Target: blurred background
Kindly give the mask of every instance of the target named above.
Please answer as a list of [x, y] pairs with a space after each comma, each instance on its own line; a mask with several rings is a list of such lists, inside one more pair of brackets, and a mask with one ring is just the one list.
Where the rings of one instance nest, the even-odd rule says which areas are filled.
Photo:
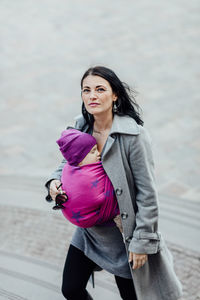
[[[199, 222], [200, 194], [199, 180], [200, 176], [200, 142], [199, 138], [200, 126], [199, 94], [200, 28], [200, 4], [198, 0], [171, 0], [167, 1], [155, 0], [128, 1], [64, 0], [17, 0], [0, 0], [0, 110], [1, 114], [0, 123], [1, 142], [0, 153], [1, 160], [0, 167], [1, 208], [0, 213], [1, 238], [0, 253], [0, 299], [63, 299], [60, 290], [62, 269], [70, 239], [74, 228], [63, 217], [59, 212], [52, 211], [51, 204], [45, 202], [44, 182], [60, 162], [61, 158], [56, 142], [62, 130], [74, 123], [74, 117], [81, 113], [80, 80], [85, 70], [94, 65], [104, 65], [114, 70], [121, 80], [127, 83], [138, 92], [137, 101], [143, 111], [144, 126], [148, 129], [152, 139], [160, 206], [160, 228], [173, 254], [176, 271], [184, 287], [184, 300], [200, 300], [199, 280], [200, 254]], [[111, 275], [103, 271], [96, 274], [96, 289], [91, 291], [97, 300], [104, 294], [106, 299], [118, 299], [118, 293]]]

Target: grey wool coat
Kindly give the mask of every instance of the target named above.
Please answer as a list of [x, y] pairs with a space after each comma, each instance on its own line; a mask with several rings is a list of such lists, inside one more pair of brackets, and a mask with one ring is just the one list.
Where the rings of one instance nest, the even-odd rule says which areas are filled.
[[[102, 159], [102, 163], [105, 170], [113, 185], [117, 198], [122, 219], [123, 233], [123, 237], [128, 258], [128, 252], [130, 251], [135, 253], [148, 254], [148, 260], [141, 268], [134, 270], [130, 267], [131, 272], [138, 300], [175, 300], [180, 298], [182, 294], [182, 287], [174, 271], [173, 258], [161, 234], [158, 230], [158, 204], [154, 173], [154, 164], [152, 155], [151, 142], [147, 130], [143, 127], [137, 124], [135, 120], [128, 116], [119, 116], [115, 114]], [[60, 179], [62, 169], [66, 161], [63, 161], [59, 168], [52, 174], [49, 180], [55, 178]], [[75, 127], [80, 130], [85, 122], [83, 116], [77, 116]], [[86, 125], [84, 132], [88, 129]]]

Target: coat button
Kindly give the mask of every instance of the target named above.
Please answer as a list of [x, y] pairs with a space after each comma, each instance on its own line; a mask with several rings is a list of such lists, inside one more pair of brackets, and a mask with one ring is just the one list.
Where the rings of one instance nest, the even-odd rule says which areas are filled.
[[118, 195], [118, 196], [122, 194], [122, 189], [121, 188], [117, 188], [116, 191], [116, 195]]
[[124, 212], [122, 214], [121, 212], [121, 217], [122, 219], [126, 219], [128, 217], [128, 213]]

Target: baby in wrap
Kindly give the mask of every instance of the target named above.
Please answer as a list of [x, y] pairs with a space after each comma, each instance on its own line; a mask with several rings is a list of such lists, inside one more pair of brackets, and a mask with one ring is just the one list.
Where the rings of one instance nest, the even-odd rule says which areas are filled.
[[68, 198], [66, 202], [62, 204], [64, 207], [62, 210], [63, 215], [72, 223], [80, 227], [86, 228], [98, 225], [115, 226], [116, 223], [122, 233], [121, 218], [120, 220], [119, 209], [115, 193], [111, 182], [103, 168], [102, 163], [100, 160], [100, 154], [97, 148], [96, 139], [92, 136], [90, 134], [84, 133], [75, 129], [68, 129], [63, 131], [60, 138], [56, 141], [60, 148], [60, 150], [64, 157], [67, 161], [63, 169], [61, 178], [62, 188], [65, 192]]

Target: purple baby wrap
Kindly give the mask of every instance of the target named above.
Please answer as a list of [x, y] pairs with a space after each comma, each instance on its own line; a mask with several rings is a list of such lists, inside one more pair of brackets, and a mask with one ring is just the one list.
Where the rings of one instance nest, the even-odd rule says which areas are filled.
[[101, 160], [100, 162], [98, 162], [81, 166], [73, 166], [66, 163], [63, 169], [61, 179], [62, 184], [62, 188], [66, 193], [68, 197], [67, 203], [62, 204], [66, 207], [62, 211], [64, 216], [72, 223], [80, 227], [86, 228], [91, 227], [95, 225], [99, 225], [111, 220], [119, 213], [119, 209], [117, 201], [112, 184], [106, 173], [103, 168]]

